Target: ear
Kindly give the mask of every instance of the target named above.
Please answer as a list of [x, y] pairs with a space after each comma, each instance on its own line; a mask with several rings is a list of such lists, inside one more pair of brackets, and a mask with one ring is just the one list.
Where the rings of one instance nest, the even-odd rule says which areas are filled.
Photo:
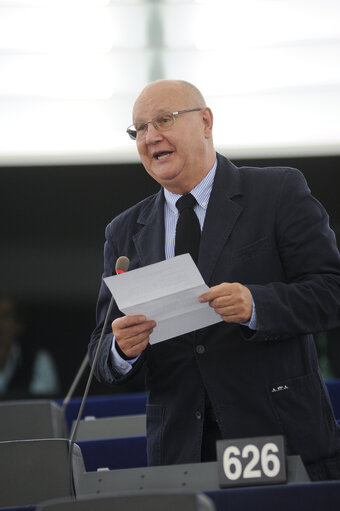
[[204, 124], [204, 133], [206, 138], [211, 138], [212, 136], [213, 120], [213, 116], [212, 112], [210, 108], [207, 107], [202, 110], [202, 117]]

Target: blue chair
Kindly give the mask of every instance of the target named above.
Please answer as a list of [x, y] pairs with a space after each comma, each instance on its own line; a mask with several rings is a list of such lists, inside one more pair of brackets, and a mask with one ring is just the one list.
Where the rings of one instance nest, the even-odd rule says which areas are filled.
[[[127, 394], [108, 396], [89, 396], [84, 407], [83, 417], [89, 416], [98, 418], [140, 414], [146, 414], [146, 407], [147, 395], [144, 393], [135, 393], [133, 394]], [[72, 424], [77, 417], [81, 402], [81, 398], [72, 398], [68, 404], [66, 410], [66, 420], [69, 432], [71, 430]]]
[[83, 457], [85, 466], [87, 472], [93, 472], [100, 468], [107, 468], [110, 470], [130, 468], [143, 467], [147, 467], [146, 442], [146, 437], [141, 436], [139, 437], [132, 437], [109, 439], [77, 441], [77, 445], [80, 447]]
[[340, 380], [329, 380], [325, 382], [328, 390], [335, 416], [337, 420], [340, 420]]

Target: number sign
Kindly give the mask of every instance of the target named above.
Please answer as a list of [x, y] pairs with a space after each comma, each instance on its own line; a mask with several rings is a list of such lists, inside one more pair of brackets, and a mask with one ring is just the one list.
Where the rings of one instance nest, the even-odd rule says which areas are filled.
[[225, 440], [217, 441], [217, 455], [220, 487], [240, 486], [266, 484], [277, 484], [286, 482], [286, 461], [284, 445], [284, 438], [281, 436], [273, 436], [271, 437], [256, 437], [243, 439]]

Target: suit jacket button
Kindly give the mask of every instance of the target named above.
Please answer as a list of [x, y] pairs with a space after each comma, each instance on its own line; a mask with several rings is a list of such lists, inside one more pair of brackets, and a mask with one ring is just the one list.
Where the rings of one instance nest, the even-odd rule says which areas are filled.
[[195, 415], [196, 419], [200, 420], [202, 418], [202, 414], [198, 409], [195, 413]]
[[202, 345], [197, 345], [196, 348], [196, 352], [199, 354], [203, 354], [205, 351], [205, 347]]

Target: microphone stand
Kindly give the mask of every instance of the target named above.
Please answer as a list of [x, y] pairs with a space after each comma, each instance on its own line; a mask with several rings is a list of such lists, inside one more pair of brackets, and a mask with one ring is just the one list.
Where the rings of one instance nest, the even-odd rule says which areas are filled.
[[[70, 471], [70, 479], [71, 491], [74, 487], [73, 482], [72, 457], [73, 445], [75, 441], [80, 421], [87, 398], [92, 380], [97, 361], [109, 320], [113, 306], [115, 302], [114, 298], [112, 295], [111, 297], [98, 343], [93, 360], [90, 372], [82, 399], [77, 418], [71, 433], [69, 441], [69, 455], [68, 464]], [[122, 256], [117, 259], [115, 269], [117, 274], [124, 273], [128, 268], [130, 261], [126, 256]], [[85, 364], [85, 358], [75, 378], [80, 377], [83, 364]], [[71, 388], [69, 392], [70, 394]]]
[[[112, 309], [114, 303], [114, 299], [112, 295], [109, 305], [103, 326], [96, 350], [95, 354], [86, 386], [82, 399], [77, 418], [73, 429], [70, 438], [70, 450], [73, 443], [74, 443], [79, 424], [83, 411], [89, 391], [93, 376], [96, 364], [99, 354], [102, 343], [105, 335], [108, 322]], [[85, 358], [88, 358], [87, 354]]]
[[63, 401], [62, 406], [62, 412], [65, 416], [67, 406], [74, 393], [75, 390], [80, 380], [89, 364], [89, 359], [88, 354], [87, 352], [79, 368], [73, 381]]

